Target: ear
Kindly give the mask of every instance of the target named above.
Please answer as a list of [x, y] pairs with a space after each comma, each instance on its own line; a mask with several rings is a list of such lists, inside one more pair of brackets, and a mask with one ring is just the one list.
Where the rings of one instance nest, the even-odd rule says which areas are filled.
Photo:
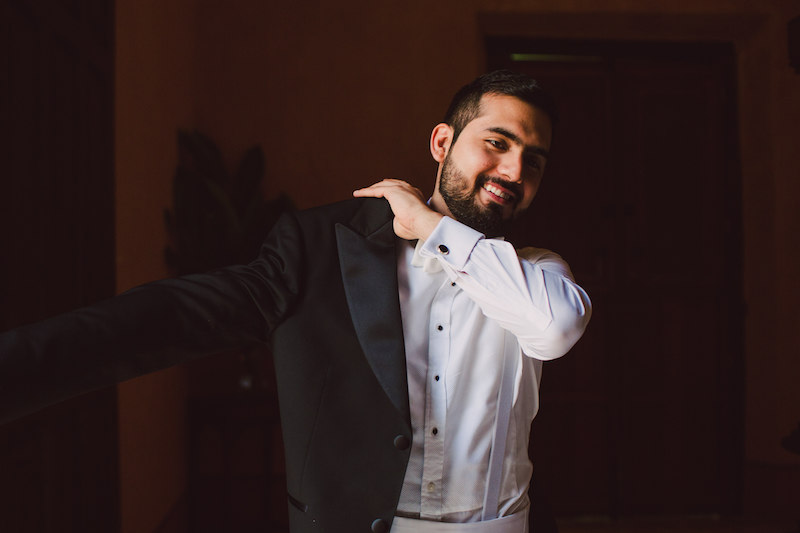
[[430, 142], [430, 147], [431, 153], [435, 161], [439, 163], [443, 162], [449, 150], [453, 135], [453, 129], [448, 125], [444, 123], [439, 123], [432, 131]]

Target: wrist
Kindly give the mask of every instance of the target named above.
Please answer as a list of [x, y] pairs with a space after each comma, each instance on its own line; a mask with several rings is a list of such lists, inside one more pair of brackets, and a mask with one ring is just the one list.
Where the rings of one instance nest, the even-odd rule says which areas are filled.
[[443, 217], [441, 214], [426, 207], [421, 216], [415, 217], [414, 224], [414, 232], [417, 238], [424, 240], [427, 240], [431, 234], [436, 228]]

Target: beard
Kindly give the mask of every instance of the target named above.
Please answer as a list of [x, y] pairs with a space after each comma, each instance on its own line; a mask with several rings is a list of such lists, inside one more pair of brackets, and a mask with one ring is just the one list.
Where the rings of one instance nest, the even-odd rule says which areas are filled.
[[439, 186], [439, 192], [453, 217], [458, 221], [473, 228], [489, 238], [500, 236], [506, 233], [510, 227], [513, 217], [506, 219], [504, 215], [504, 206], [491, 202], [485, 206], [478, 202], [477, 196], [485, 183], [490, 182], [495, 182], [514, 193], [516, 202], [521, 198], [523, 193], [521, 187], [517, 184], [483, 174], [478, 175], [471, 190], [466, 176], [456, 168], [448, 153], [443, 163]]

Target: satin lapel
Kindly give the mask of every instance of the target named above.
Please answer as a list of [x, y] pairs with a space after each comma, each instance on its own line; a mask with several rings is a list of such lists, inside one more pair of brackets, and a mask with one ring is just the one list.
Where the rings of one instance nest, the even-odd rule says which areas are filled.
[[410, 426], [407, 379], [402, 327], [399, 304], [394, 236], [391, 217], [388, 221], [372, 233], [364, 235], [341, 224], [336, 225], [337, 242], [344, 286], [349, 308], [360, 344], [373, 371], [389, 398]]

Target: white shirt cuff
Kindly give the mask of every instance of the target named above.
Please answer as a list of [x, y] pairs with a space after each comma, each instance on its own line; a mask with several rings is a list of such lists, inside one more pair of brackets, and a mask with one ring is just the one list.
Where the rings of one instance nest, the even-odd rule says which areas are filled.
[[420, 250], [420, 256], [425, 257], [436, 257], [441, 261], [445, 262], [458, 271], [462, 271], [477, 243], [484, 238], [483, 234], [449, 217], [445, 216], [441, 219]]

